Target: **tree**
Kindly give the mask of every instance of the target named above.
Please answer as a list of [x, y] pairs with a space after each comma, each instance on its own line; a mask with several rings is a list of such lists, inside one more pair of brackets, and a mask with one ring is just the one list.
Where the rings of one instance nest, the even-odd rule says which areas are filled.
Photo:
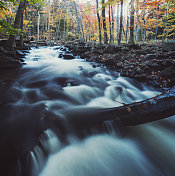
[[[24, 10], [26, 4], [26, 0], [22, 1], [20, 1], [16, 15], [13, 27], [17, 29], [21, 28], [20, 27], [20, 23], [21, 23], [23, 18], [22, 18]], [[14, 45], [16, 37], [15, 35], [10, 35], [7, 41], [6, 46], [9, 48], [7, 49], [14, 50]]]
[[13, 5], [11, 4], [15, 3], [13, 4], [16, 4], [15, 1], [10, 1], [10, 2], [14, 2], [13, 3], [9, 4], [9, 1], [4, 1], [0, 1], [0, 18], [1, 16], [0, 21], [0, 34], [2, 35], [9, 36], [7, 35], [13, 34], [20, 33], [20, 30], [13, 28], [13, 26], [11, 24], [12, 19], [14, 14], [11, 9]]
[[123, 26], [123, 0], [121, 0], [121, 4], [120, 13], [120, 27], [119, 31], [118, 44], [119, 46], [121, 43], [122, 32]]
[[130, 17], [130, 33], [129, 44], [133, 45], [134, 43], [134, 0], [131, 0], [131, 10], [130, 14], [131, 12]]
[[98, 23], [99, 35], [99, 39], [101, 45], [101, 22], [99, 12], [98, 4], [98, 0], [96, 0], [96, 4], [97, 12]]
[[108, 42], [107, 29], [106, 25], [106, 21], [105, 12], [106, 14], [105, 9], [105, 2], [106, 1], [102, 0], [102, 17], [103, 25], [104, 39], [104, 43], [107, 44]]
[[116, 39], [118, 42], [119, 38], [119, 3], [117, 3], [117, 9], [116, 7], [117, 12], [116, 23]]
[[113, 6], [111, 4], [111, 10], [112, 24], [112, 43], [114, 43], [114, 15]]
[[112, 43], [112, 28], [111, 23], [112, 25], [111, 20], [111, 5], [109, 3], [109, 22], [110, 36], [110, 42], [108, 43]]

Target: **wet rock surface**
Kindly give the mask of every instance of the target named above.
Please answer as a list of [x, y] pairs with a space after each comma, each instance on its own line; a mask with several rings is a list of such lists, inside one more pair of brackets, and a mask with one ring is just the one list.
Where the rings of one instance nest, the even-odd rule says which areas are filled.
[[82, 58], [88, 61], [97, 62], [103, 64], [112, 68], [119, 72], [123, 76], [130, 77], [153, 85], [157, 87], [161, 87], [165, 88], [167, 87], [171, 87], [175, 85], [175, 48], [173, 48], [175, 43], [171, 41], [171, 42], [160, 43], [154, 44], [130, 45], [124, 44], [120, 46], [112, 45], [104, 45], [81, 43], [82, 44], [66, 45], [71, 51], [74, 55], [78, 55]]
[[18, 43], [17, 41], [15, 46], [14, 51], [9, 50], [5, 45], [6, 45], [6, 40], [1, 40], [0, 43], [0, 68], [17, 68], [21, 66], [23, 64], [24, 60], [25, 59], [23, 59], [30, 48], [29, 43], [24, 43], [24, 46], [23, 47], [19, 47]]

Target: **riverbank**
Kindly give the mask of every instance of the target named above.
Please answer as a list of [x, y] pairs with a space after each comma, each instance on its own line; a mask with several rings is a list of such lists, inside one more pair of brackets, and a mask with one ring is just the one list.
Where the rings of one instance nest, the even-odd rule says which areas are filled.
[[0, 43], [0, 68], [6, 68], [4, 69], [8, 68], [6, 69], [13, 68], [17, 68], [21, 67], [24, 63], [24, 59], [22, 58], [24, 58], [27, 51], [27, 50], [31, 47], [27, 46], [22, 47], [22, 48], [17, 45], [15, 49], [13, 50], [15, 51], [12, 51], [5, 47], [6, 40], [1, 40]]
[[[111, 68], [119, 72], [123, 76], [133, 78], [142, 82], [148, 83], [156, 87], [163, 88], [167, 88], [171, 87], [175, 85], [175, 41], [168, 43], [147, 44], [137, 45], [130, 45], [124, 44], [120, 46], [112, 45], [100, 45], [96, 44], [88, 43], [67, 44], [66, 47], [68, 47], [70, 51], [75, 56], [79, 56], [87, 61], [99, 63]], [[0, 68], [16, 68], [21, 67], [24, 63], [24, 58], [27, 51], [19, 48], [12, 52], [4, 49], [1, 41], [0, 46]], [[36, 47], [33, 42], [27, 44], [27, 48], [29, 49], [30, 45]], [[41, 43], [41, 46], [45, 46], [47, 43]], [[73, 59], [72, 55], [69, 59]], [[95, 63], [93, 66], [96, 67]]]
[[114, 69], [119, 72], [123, 76], [133, 78], [137, 80], [151, 84], [156, 87], [163, 88], [167, 88], [171, 87], [175, 85], [175, 43], [173, 40], [172, 42], [152, 44], [130, 45], [124, 44], [120, 46], [111, 45], [77, 44], [72, 44], [66, 45], [74, 55], [78, 55], [88, 61], [100, 63], [110, 67]]

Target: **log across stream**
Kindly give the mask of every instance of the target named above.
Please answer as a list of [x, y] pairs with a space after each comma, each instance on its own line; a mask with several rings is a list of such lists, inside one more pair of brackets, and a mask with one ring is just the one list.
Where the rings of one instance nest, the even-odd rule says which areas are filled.
[[[174, 175], [175, 171], [174, 165], [175, 159], [174, 147], [175, 127], [174, 115], [175, 107], [174, 89], [163, 93], [152, 87], [128, 78], [122, 77], [116, 72], [94, 63], [89, 63], [77, 57], [75, 59], [65, 60], [63, 55], [71, 55], [65, 47], [43, 47], [36, 49], [34, 47], [26, 57], [26, 63], [21, 70], [12, 72], [1, 72], [0, 97], [0, 137], [1, 141], [0, 150], [0, 155], [1, 175], [6, 176], [78, 176], [115, 176], [119, 175], [132, 176], [141, 175], [146, 176], [150, 175], [155, 176]], [[166, 119], [160, 120], [167, 117], [171, 117]]]

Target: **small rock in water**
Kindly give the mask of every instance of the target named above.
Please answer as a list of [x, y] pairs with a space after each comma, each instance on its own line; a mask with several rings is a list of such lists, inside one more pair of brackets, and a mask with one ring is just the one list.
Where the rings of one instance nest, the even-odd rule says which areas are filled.
[[61, 58], [63, 57], [63, 54], [61, 52], [58, 57]]
[[63, 55], [64, 59], [75, 59], [75, 57], [71, 55]]
[[17, 49], [16, 53], [18, 56], [22, 57], [26, 56], [25, 55], [22, 51], [18, 50]]

